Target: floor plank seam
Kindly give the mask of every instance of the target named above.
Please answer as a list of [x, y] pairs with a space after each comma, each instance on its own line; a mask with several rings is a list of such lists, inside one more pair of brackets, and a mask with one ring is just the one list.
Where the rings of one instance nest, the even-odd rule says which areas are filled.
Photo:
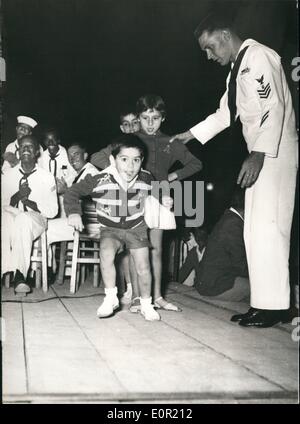
[[233, 363], [238, 365], [245, 369], [252, 374], [262, 379], [267, 382], [276, 386], [285, 392], [289, 392], [290, 391], [280, 384], [275, 382], [260, 374], [256, 372], [244, 364], [239, 360], [235, 360], [233, 359], [229, 356], [223, 353], [218, 351], [212, 347], [190, 335], [168, 323], [165, 323], [169, 326], [175, 330], [179, 331], [182, 334], [190, 338], [208, 349], [221, 356]]
[[25, 325], [24, 313], [23, 304], [21, 304], [22, 325], [23, 341], [23, 345], [24, 361], [25, 369], [26, 387], [26, 393], [29, 393], [29, 379], [28, 366], [28, 362], [26, 346], [26, 342]]
[[[212, 351], [217, 354], [223, 357], [231, 362], [240, 366], [244, 369], [245, 369], [249, 372], [257, 377], [261, 378], [265, 381], [276, 386], [285, 392], [289, 392], [290, 391], [283, 386], [280, 385], [280, 384], [268, 379], [268, 378], [252, 370], [240, 361], [232, 359], [231, 357], [223, 353], [218, 351], [210, 346], [197, 339], [172, 325], [168, 322], [163, 320], [162, 321], [165, 325], [170, 327], [174, 330], [193, 340]], [[161, 350], [165, 352], [170, 353], [168, 349], [159, 347]], [[130, 325], [134, 327], [130, 321], [125, 318], [126, 322]], [[151, 340], [155, 342], [155, 339], [151, 336]]]
[[110, 367], [108, 363], [103, 357], [98, 349], [87, 335], [81, 326], [72, 313], [67, 307], [57, 293], [56, 293], [54, 288], [52, 287], [53, 290], [58, 297], [58, 298], [60, 302], [67, 312], [71, 317], [82, 333], [85, 338], [93, 348], [102, 361], [105, 362], [106, 366], [115, 377], [119, 384], [122, 389], [127, 393], [127, 389], [119, 379], [117, 375], [114, 370]]

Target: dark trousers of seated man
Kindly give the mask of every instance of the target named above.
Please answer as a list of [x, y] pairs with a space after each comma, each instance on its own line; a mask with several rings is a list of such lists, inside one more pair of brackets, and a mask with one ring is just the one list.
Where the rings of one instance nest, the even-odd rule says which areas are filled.
[[210, 234], [208, 240], [207, 245], [196, 276], [195, 287], [199, 293], [204, 296], [215, 296], [220, 299], [229, 300], [241, 300], [249, 295], [248, 269], [244, 243], [243, 234], [243, 221], [241, 217], [230, 209], [227, 209]]

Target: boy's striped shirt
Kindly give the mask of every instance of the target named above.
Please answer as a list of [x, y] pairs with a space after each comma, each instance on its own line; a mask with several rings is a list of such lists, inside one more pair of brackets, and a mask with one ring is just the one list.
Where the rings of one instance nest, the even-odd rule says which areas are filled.
[[135, 179], [128, 184], [128, 187], [124, 187], [124, 183], [121, 179], [115, 167], [111, 166], [103, 170], [99, 175], [93, 176], [88, 175], [83, 180], [78, 183], [73, 185], [65, 194], [64, 199], [64, 205], [67, 216], [76, 213], [82, 214], [81, 206], [79, 200], [85, 196], [90, 195], [95, 203], [98, 221], [102, 227], [110, 227], [126, 229], [134, 228], [145, 224], [144, 215], [144, 199], [150, 194], [152, 175], [147, 171], [141, 170]]

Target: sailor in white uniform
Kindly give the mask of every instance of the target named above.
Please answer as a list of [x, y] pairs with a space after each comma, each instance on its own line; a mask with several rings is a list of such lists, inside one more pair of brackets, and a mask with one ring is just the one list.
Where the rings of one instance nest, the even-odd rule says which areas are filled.
[[59, 206], [59, 216], [65, 216], [63, 205], [63, 196], [61, 192], [61, 187], [65, 185], [66, 180], [72, 180], [77, 177], [77, 173], [72, 166], [69, 161], [66, 149], [60, 143], [60, 138], [58, 132], [54, 129], [49, 129], [44, 132], [43, 143], [47, 149], [44, 150], [39, 163], [42, 168], [49, 171], [55, 178], [57, 186]]
[[55, 129], [49, 129], [44, 132], [43, 143], [46, 148], [41, 156], [40, 165], [42, 168], [51, 172], [54, 177], [59, 179], [68, 177], [70, 173], [74, 179], [77, 174], [74, 169], [71, 165], [68, 158], [67, 152], [64, 146], [60, 145], [60, 137]]
[[53, 218], [57, 213], [58, 209], [56, 187], [54, 177], [47, 171], [41, 168], [36, 164], [36, 160], [38, 153], [38, 144], [36, 140], [33, 136], [29, 135], [19, 139], [19, 147], [20, 163], [14, 167], [6, 171], [2, 178], [1, 190], [2, 198], [1, 206], [2, 216], [1, 236], [2, 259], [1, 273], [14, 272], [14, 283], [16, 292], [30, 292], [30, 287], [26, 283], [26, 279], [30, 264], [30, 259], [33, 241], [39, 237], [47, 227], [47, 218]]
[[[6, 147], [3, 157], [4, 157], [4, 161], [2, 167], [2, 174], [6, 170], [17, 165], [19, 162], [19, 141], [23, 136], [32, 134], [32, 130], [36, 127], [37, 123], [34, 119], [26, 116], [17, 116], [17, 122], [16, 131], [17, 139]], [[43, 148], [39, 145], [39, 155], [38, 162], [43, 151]]]
[[288, 267], [291, 226], [293, 213], [297, 167], [297, 136], [295, 118], [291, 96], [278, 53], [252, 39], [242, 41], [233, 30], [231, 23], [225, 16], [211, 15], [200, 23], [195, 33], [202, 50], [206, 52], [208, 59], [212, 59], [223, 66], [231, 62], [231, 69], [226, 82], [226, 90], [220, 101], [219, 109], [188, 131], [173, 137], [181, 140], [185, 143], [194, 137], [203, 144], [227, 127], [231, 126], [239, 115], [249, 154], [242, 166], [237, 183], [246, 188], [244, 237], [249, 271], [251, 294], [251, 307], [246, 314], [232, 316], [232, 320], [243, 326], [268, 327], [287, 320], [287, 310], [290, 304], [289, 267]]

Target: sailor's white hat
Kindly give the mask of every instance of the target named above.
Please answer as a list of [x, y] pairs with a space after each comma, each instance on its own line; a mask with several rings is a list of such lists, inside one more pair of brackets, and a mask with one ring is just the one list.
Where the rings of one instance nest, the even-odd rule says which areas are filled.
[[18, 116], [17, 118], [17, 122], [19, 123], [28, 125], [33, 128], [37, 125], [37, 122], [33, 119], [29, 117], [25, 116]]

